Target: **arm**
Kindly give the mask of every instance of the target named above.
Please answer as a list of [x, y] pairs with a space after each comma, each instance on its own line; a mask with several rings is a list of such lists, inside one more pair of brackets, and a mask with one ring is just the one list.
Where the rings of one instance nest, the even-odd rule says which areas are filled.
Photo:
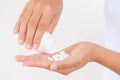
[[96, 62], [109, 68], [115, 72], [119, 74], [120, 74], [120, 53], [109, 50], [104, 48], [98, 47], [97, 46], [94, 54], [96, 57], [96, 61], [95, 59]]
[[[81, 68], [86, 64], [89, 62], [96, 62], [102, 65], [103, 65], [108, 68], [112, 70], [118, 74], [120, 75], [120, 53], [109, 50], [98, 45], [88, 42], [82, 42], [84, 43], [79, 43], [69, 47], [65, 49], [65, 52], [70, 53], [70, 57], [67, 59], [63, 61], [60, 61], [52, 63], [52, 65], [50, 67], [51, 70], [64, 74], [65, 74], [65, 75], [70, 73], [77, 69]], [[74, 65], [76, 66], [73, 66]]]
[[87, 42], [81, 42], [79, 43], [78, 43], [64, 49], [65, 52], [69, 54], [69, 57], [66, 59], [61, 61], [57, 61], [53, 62], [48, 60], [48, 57], [54, 55], [54, 54], [51, 55], [47, 54], [43, 55], [45, 54], [38, 54], [27, 56], [18, 56], [16, 57], [17, 61], [22, 62], [24, 62], [22, 63], [26, 65], [25, 66], [37, 67], [42, 68], [40, 67], [44, 68], [66, 75], [76, 70], [81, 68], [87, 64], [89, 62], [96, 62], [107, 67], [115, 72], [120, 75], [120, 54], [117, 52], [112, 51], [102, 47], [93, 43]]

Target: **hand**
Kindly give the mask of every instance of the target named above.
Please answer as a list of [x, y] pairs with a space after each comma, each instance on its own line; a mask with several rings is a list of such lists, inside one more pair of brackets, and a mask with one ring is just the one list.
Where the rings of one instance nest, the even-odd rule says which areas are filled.
[[96, 58], [94, 53], [96, 53], [94, 51], [97, 46], [98, 45], [96, 45], [92, 43], [86, 42], [81, 42], [83, 43], [79, 43], [69, 47], [63, 50], [67, 53], [69, 53], [69, 57], [66, 59], [62, 61], [57, 61], [53, 62], [50, 66], [50, 70], [60, 73], [64, 75], [67, 75], [72, 72], [80, 68], [81, 68], [89, 62], [91, 61], [95, 61]]
[[30, 0], [26, 5], [18, 20], [14, 29], [14, 33], [17, 34], [18, 34], [18, 41], [20, 45], [21, 43], [21, 45], [25, 43], [26, 43], [26, 47], [29, 49], [33, 48], [37, 49], [38, 48], [40, 44], [41, 38], [44, 32], [46, 31], [50, 33], [52, 33], [58, 21], [62, 11], [63, 5], [63, 4], [62, 0]]
[[57, 54], [57, 52], [53, 54], [36, 54], [28, 56], [18, 56], [17, 55], [16, 60], [23, 63], [23, 65], [32, 67], [36, 67], [43, 68], [53, 71], [66, 75], [80, 68], [81, 68], [90, 61], [94, 61], [95, 60], [94, 55], [94, 49], [96, 46], [96, 45], [91, 43], [86, 42], [80, 43], [79, 43], [71, 46], [63, 50], [67, 53], [69, 53], [69, 57], [66, 59], [62, 61], [53, 61], [55, 62], [48, 60], [48, 57], [52, 57], [50, 56]]
[[84, 66], [89, 62], [96, 62], [112, 70], [118, 74], [120, 75], [120, 63], [119, 65], [120, 59], [120, 53], [118, 52], [112, 51], [100, 46], [93, 43], [87, 42], [83, 42], [76, 44], [69, 47], [63, 50], [68, 54], [69, 54], [69, 57], [64, 60], [58, 61], [52, 61], [47, 58], [50, 57], [56, 54], [58, 54], [58, 52], [57, 52], [53, 54], [37, 54], [29, 56], [17, 56], [17, 58], [16, 59], [21, 62], [26, 66], [37, 67], [42, 68], [46, 68], [46, 69], [60, 73], [64, 75], [66, 75], [78, 69], [83, 67]]

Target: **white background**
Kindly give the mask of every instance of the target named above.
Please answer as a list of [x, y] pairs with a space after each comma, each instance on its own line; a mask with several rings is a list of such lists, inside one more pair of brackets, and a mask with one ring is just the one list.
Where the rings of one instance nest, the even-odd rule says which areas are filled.
[[[102, 66], [98, 64], [94, 63], [90, 63], [83, 68], [79, 70], [74, 72], [71, 74], [67, 76], [65, 76], [52, 72], [39, 68], [31, 68], [22, 66], [21, 64], [15, 61], [15, 56], [19, 54], [30, 54], [34, 51], [30, 51], [26, 50], [23, 46], [19, 46], [17, 43], [17, 40], [15, 39], [15, 35], [12, 34], [13, 28], [27, 0], [0, 0], [0, 46], [0, 80], [101, 80], [102, 68]], [[63, 48], [74, 43], [82, 41], [89, 41], [94, 42], [101, 45], [104, 45], [104, 33], [105, 29], [104, 18], [104, 0], [64, 0], [64, 8], [63, 13], [61, 17], [58, 25], [54, 33], [54, 35], [58, 40], [60, 49], [61, 48]]]

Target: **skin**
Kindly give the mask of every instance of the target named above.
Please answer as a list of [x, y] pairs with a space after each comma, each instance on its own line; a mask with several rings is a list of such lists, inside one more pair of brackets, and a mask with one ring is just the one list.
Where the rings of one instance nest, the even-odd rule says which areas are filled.
[[52, 55], [50, 54], [43, 53], [39, 54], [36, 54], [28, 56], [20, 55], [22, 56], [16, 56], [16, 60], [23, 63], [23, 65], [33, 67], [45, 68], [46, 69], [60, 73], [64, 75], [67, 75], [76, 70], [81, 68], [87, 64], [89, 62], [95, 62], [100, 64], [112, 70], [118, 74], [120, 75], [120, 54], [117, 52], [112, 51], [98, 45], [90, 42], [82, 42], [78, 43], [64, 49], [65, 52], [69, 54], [69, 57], [67, 59], [60, 61], [53, 61], [53, 62], [47, 59], [48, 57], [49, 55], [49, 57], [53, 55], [57, 53], [57, 52], [52, 54]]
[[18, 34], [18, 43], [21, 45], [26, 44], [27, 49], [35, 48], [36, 49], [38, 48], [40, 44], [41, 38], [45, 31], [50, 32], [48, 33], [52, 33], [55, 27], [56, 26], [62, 11], [63, 5], [63, 4], [62, 0], [30, 0], [25, 6], [25, 7], [22, 12], [15, 26], [14, 31], [15, 34]]

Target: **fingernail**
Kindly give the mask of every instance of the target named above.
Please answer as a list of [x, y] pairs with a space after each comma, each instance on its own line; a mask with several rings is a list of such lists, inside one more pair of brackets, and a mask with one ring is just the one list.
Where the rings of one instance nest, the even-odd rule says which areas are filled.
[[31, 49], [32, 46], [30, 44], [26, 44], [26, 47], [27, 49]]
[[57, 65], [51, 65], [50, 68], [52, 70], [57, 70]]
[[24, 42], [22, 39], [19, 39], [18, 42], [21, 46]]
[[36, 49], [38, 48], [38, 45], [37, 44], [33, 44], [33, 48]]

